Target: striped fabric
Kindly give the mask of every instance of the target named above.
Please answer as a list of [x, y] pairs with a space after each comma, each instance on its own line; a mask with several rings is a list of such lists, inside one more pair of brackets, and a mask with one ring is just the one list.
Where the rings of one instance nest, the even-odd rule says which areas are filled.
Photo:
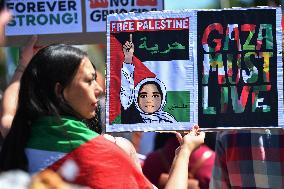
[[236, 189], [242, 188], [243, 189], [277, 189], [284, 188], [284, 130], [267, 130], [248, 131], [232, 131], [220, 132], [217, 137], [216, 146], [216, 157], [212, 177], [210, 184], [210, 189], [225, 189], [229, 188]]
[[[127, 189], [144, 188], [146, 189], [154, 187], [152, 185], [136, 167], [127, 154], [116, 145], [94, 132], [90, 130], [80, 121], [70, 117], [63, 117], [60, 123], [51, 117], [42, 117], [33, 124], [32, 127], [31, 136], [26, 149], [26, 153], [29, 161], [29, 172], [34, 173], [49, 168], [61, 172], [63, 167], [68, 163], [73, 162], [73, 167], [71, 177], [73, 183], [94, 188], [102, 188], [106, 189], [119, 188]], [[69, 174], [67, 168], [67, 174]]]

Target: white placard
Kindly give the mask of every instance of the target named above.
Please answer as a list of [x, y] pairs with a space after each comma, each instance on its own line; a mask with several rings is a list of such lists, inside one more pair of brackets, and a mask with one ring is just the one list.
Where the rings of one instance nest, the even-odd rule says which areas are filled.
[[108, 14], [118, 13], [137, 12], [143, 12], [161, 10], [163, 9], [163, 0], [85, 0], [86, 12], [86, 18], [87, 32], [105, 32], [106, 30], [106, 19]]
[[67, 33], [75, 33], [82, 32], [82, 24], [81, 1], [79, 0], [20, 0], [7, 0], [6, 3], [7, 7], [11, 10], [13, 14], [13, 18], [10, 22], [6, 28], [6, 35], [9, 36], [23, 35], [44, 34]]

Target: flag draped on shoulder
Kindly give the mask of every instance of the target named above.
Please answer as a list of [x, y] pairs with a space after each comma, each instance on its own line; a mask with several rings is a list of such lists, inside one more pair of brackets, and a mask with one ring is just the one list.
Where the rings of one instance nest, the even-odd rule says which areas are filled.
[[152, 188], [152, 185], [136, 167], [127, 154], [123, 151], [115, 144], [107, 140], [98, 134], [88, 129], [84, 123], [71, 117], [64, 117], [59, 121], [51, 117], [42, 117], [32, 125], [31, 134], [26, 150], [26, 152], [29, 162], [29, 172], [34, 173], [49, 168], [53, 170], [58, 171], [74, 183], [85, 186], [89, 186], [92, 188], [132, 188]]

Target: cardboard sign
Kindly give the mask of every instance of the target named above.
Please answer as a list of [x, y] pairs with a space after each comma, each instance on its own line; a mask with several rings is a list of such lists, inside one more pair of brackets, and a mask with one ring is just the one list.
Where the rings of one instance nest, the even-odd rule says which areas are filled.
[[150, 12], [152, 13], [138, 14], [114, 15], [108, 16], [108, 52], [107, 75], [108, 90], [107, 95], [107, 131], [123, 131], [127, 130], [134, 131], [159, 130], [187, 130], [194, 123], [198, 121], [194, 115], [194, 111], [197, 106], [197, 98], [195, 101], [195, 88], [197, 88], [192, 81], [194, 80], [193, 59], [192, 47], [189, 42], [193, 38], [191, 30], [194, 16], [194, 12], [170, 12], [161, 14], [160, 12]]
[[277, 33], [277, 29], [281, 29], [281, 15], [280, 22], [277, 22], [277, 9], [244, 9], [241, 10], [203, 11], [197, 12], [197, 48], [199, 105], [199, 124], [203, 127], [262, 127], [277, 126], [282, 124], [281, 117], [283, 117], [283, 103], [279, 103], [283, 94], [283, 85], [279, 87], [277, 84], [283, 83], [283, 77], [279, 80], [278, 76], [283, 75], [282, 70], [282, 58], [278, 59], [282, 52], [281, 47], [281, 31]]
[[119, 13], [124, 13], [129, 11], [136, 12], [143, 12], [163, 9], [163, 0], [50, 0], [46, 1], [36, 0], [8, 0], [6, 1], [8, 8], [12, 11], [14, 16], [8, 27], [6, 29], [6, 34], [7, 38], [6, 43], [7, 46], [22, 46], [29, 39], [31, 35], [35, 34], [39, 35], [37, 45], [41, 46], [55, 43], [76, 44], [85, 44], [106, 43], [106, 17], [108, 14]]
[[23, 1], [17, 0], [6, 0], [6, 6], [13, 12], [13, 18], [7, 26], [6, 29], [6, 36], [24, 35], [43, 34], [71, 33], [75, 33], [82, 32], [82, 25], [81, 4], [81, 0], [51, 0], [47, 1], [37, 0], [27, 0]]
[[108, 28], [107, 41], [108, 49], [107, 72], [107, 131], [187, 130], [195, 123], [204, 128], [255, 128], [278, 127], [284, 126], [282, 48], [281, 9], [277, 8], [255, 9], [212, 10], [208, 11], [191, 10], [172, 12], [155, 12], [140, 14], [109, 15], [107, 24]]
[[152, 11], [163, 10], [163, 1], [159, 0], [85, 0], [86, 13], [87, 31], [88, 32], [97, 32], [106, 31], [106, 19], [108, 14], [118, 13], [137, 12], [145, 12]]

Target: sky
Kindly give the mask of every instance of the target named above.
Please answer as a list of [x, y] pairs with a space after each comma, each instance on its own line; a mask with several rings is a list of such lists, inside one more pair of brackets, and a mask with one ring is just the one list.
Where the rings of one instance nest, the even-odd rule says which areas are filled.
[[219, 3], [219, 0], [164, 0], [165, 9], [172, 10], [183, 9], [187, 9], [208, 8], [211, 4], [211, 7], [215, 5], [213, 4]]

